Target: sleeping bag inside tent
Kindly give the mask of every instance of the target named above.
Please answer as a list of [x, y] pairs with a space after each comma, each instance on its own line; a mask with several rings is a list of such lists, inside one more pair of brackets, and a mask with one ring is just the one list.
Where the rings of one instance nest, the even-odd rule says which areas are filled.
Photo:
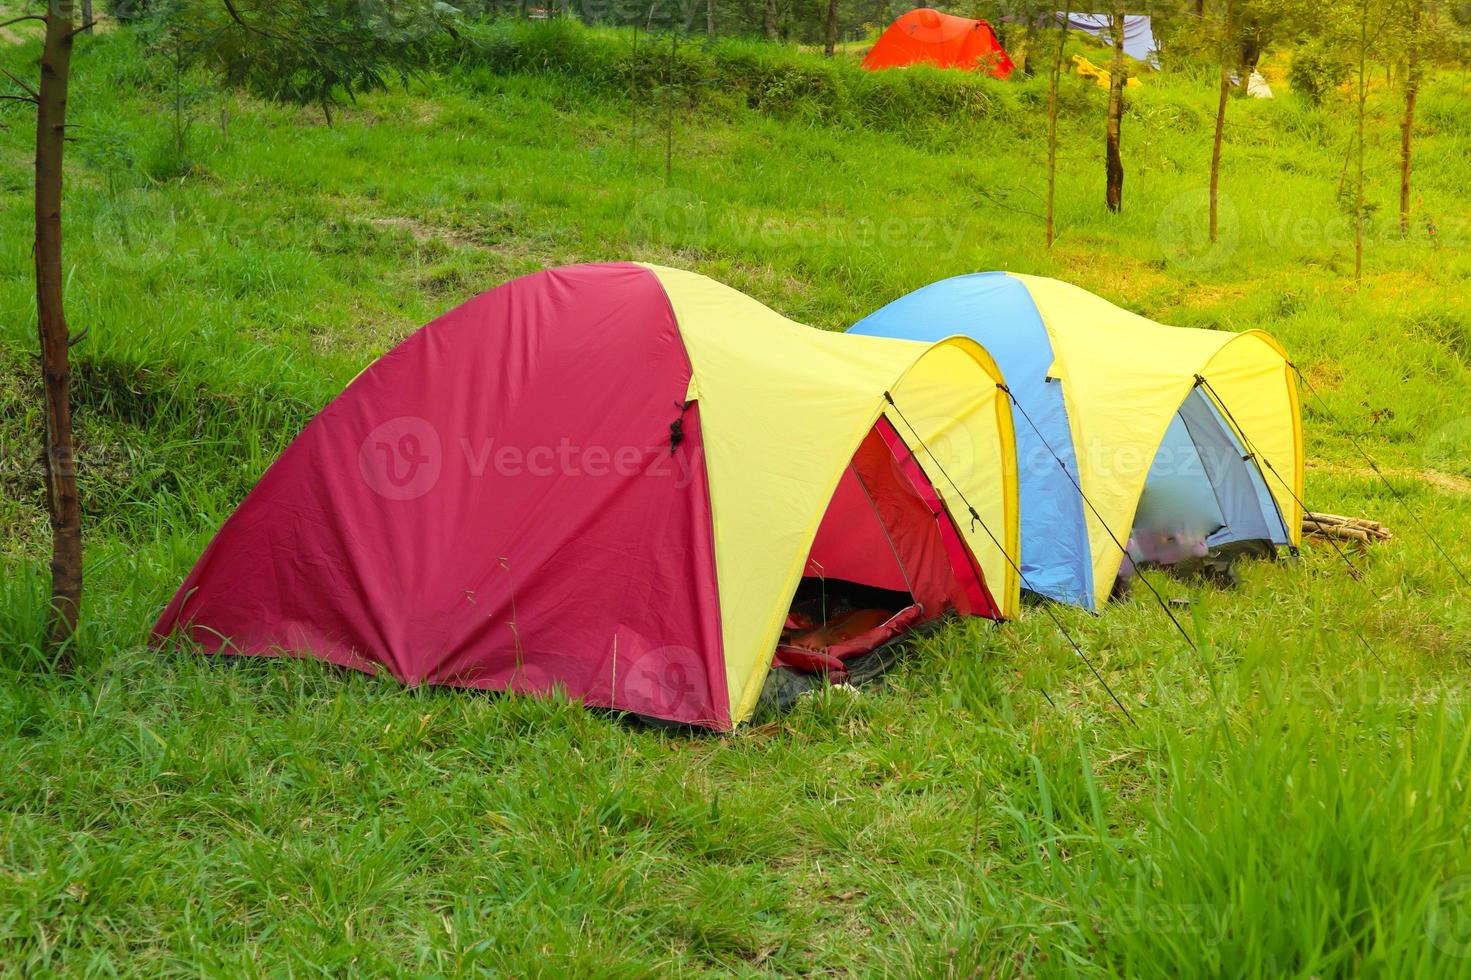
[[302, 431], [220, 529], [155, 626], [158, 638], [182, 633], [211, 653], [309, 656], [404, 681], [520, 692], [564, 691], [588, 704], [722, 731], [751, 718], [770, 668], [840, 674], [848, 660], [947, 613], [997, 618], [1013, 613], [1019, 597], [1016, 479], [1012, 422], [993, 360], [968, 337], [927, 344], [826, 332], [795, 324], [740, 293], [693, 273], [628, 263], [568, 267], [527, 276], [481, 295], [418, 331], [366, 369]]
[[999, 79], [1008, 79], [1015, 66], [988, 23], [943, 13], [929, 8], [919, 8], [904, 13], [887, 28], [861, 62], [864, 68], [877, 69], [926, 64], [938, 67], [985, 71]]
[[1237, 333], [1163, 326], [1119, 308], [1084, 290], [1055, 280], [1007, 273], [982, 273], [938, 281], [894, 301], [850, 328], [856, 334], [922, 339], [964, 334], [984, 344], [1002, 368], [1013, 399], [1022, 505], [1022, 575], [1026, 589], [1057, 600], [1097, 609], [1136, 564], [1172, 565], [1254, 542], [1295, 547], [1300, 540], [1303, 457], [1298, 392], [1284, 348], [1262, 330]]

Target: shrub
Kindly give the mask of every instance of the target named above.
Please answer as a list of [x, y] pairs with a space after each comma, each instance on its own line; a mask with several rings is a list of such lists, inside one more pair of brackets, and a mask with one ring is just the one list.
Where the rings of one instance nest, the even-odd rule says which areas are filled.
[[1349, 66], [1339, 53], [1321, 42], [1310, 42], [1301, 46], [1294, 54], [1289, 73], [1289, 83], [1293, 89], [1314, 105], [1321, 104], [1324, 98], [1348, 78]]
[[640, 32], [636, 52], [631, 31], [586, 27], [574, 21], [502, 22], [463, 26], [459, 40], [438, 39], [435, 64], [474, 86], [484, 74], [554, 73], [586, 82], [602, 92], [644, 98], [669, 84], [681, 91], [687, 103], [707, 108], [738, 104], [780, 118], [809, 122], [904, 130], [919, 124], [934, 126], [1007, 112], [1017, 98], [1004, 84], [979, 75], [923, 68], [878, 72], [865, 71], [852, 59], [828, 59], [772, 44], [733, 38], [712, 41], [681, 40], [672, 57], [669, 35]]
[[109, 0], [107, 7], [109, 13], [120, 22], [127, 22], [140, 20], [147, 16], [150, 11], [150, 0]]

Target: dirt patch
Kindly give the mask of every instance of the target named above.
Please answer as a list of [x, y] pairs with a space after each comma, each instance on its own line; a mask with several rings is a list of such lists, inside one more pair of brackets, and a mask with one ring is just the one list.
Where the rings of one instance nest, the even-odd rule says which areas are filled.
[[[1429, 469], [1398, 468], [1381, 466], [1378, 471], [1386, 476], [1410, 479], [1424, 483], [1439, 491], [1461, 495], [1471, 495], [1471, 479]], [[1357, 466], [1309, 460], [1305, 465], [1308, 470], [1375, 479], [1375, 471], [1367, 466]]]
[[450, 243], [458, 247], [480, 251], [488, 250], [486, 246], [472, 237], [456, 230], [431, 225], [413, 218], [397, 216], [380, 216], [367, 219], [374, 227], [395, 229], [405, 231], [417, 242], [421, 244], [436, 240]]
[[1338, 361], [1328, 360], [1322, 360], [1298, 366], [1311, 386], [1318, 391], [1334, 391], [1340, 387], [1345, 377], [1345, 370]]

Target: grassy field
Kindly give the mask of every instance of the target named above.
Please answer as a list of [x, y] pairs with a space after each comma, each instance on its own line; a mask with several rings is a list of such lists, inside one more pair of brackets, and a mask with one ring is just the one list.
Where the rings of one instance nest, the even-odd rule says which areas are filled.
[[[635, 102], [572, 65], [501, 56], [537, 40], [503, 36], [499, 54], [361, 101], [336, 121], [188, 83], [186, 153], [174, 148], [172, 73], [116, 31], [78, 48], [66, 221], [70, 320], [91, 332], [74, 350], [89, 553], [87, 626], [75, 675], [51, 676], [39, 658], [46, 537], [38, 476], [27, 119], [0, 133], [0, 965], [6, 972], [284, 974], [359, 972], [647, 975], [801, 972], [963, 976], [1471, 975], [1471, 616], [1459, 581], [1350, 444], [1358, 438], [1464, 568], [1471, 565], [1471, 306], [1471, 87], [1463, 74], [1441, 73], [1423, 99], [1415, 223], [1405, 239], [1395, 229], [1394, 92], [1376, 91], [1369, 158], [1373, 215], [1363, 286], [1354, 288], [1351, 225], [1339, 201], [1350, 123], [1346, 107], [1279, 100], [1231, 104], [1222, 245], [1200, 245], [1212, 84], [1158, 76], [1130, 95], [1125, 213], [1102, 211], [1102, 92], [1071, 83], [1065, 94], [1057, 247], [1042, 249], [1038, 199], [1044, 90], [1038, 82], [953, 84], [926, 71], [873, 88], [855, 109], [796, 84], [783, 99], [721, 97], [720, 78], [674, 106], [672, 182], [664, 183], [664, 96], [645, 87]], [[559, 263], [628, 258], [688, 267], [725, 280], [795, 319], [836, 330], [912, 287], [966, 270], [1007, 269], [1068, 278], [1133, 310], [1178, 325], [1273, 331], [1325, 397], [1306, 406], [1309, 505], [1385, 519], [1399, 536], [1361, 558], [1357, 581], [1330, 550], [1248, 570], [1240, 591], [1190, 590], [1197, 654], [1144, 599], [1065, 618], [1139, 723], [1127, 725], [1040, 611], [998, 628], [969, 622], [924, 640], [882, 690], [829, 693], [729, 738], [673, 735], [622, 724], [566, 703], [414, 690], [304, 662], [221, 662], [148, 650], [145, 630], [212, 534], [286, 442], [360, 369], [424, 321], [509, 277]], [[749, 58], [821, 65], [748, 45]]]

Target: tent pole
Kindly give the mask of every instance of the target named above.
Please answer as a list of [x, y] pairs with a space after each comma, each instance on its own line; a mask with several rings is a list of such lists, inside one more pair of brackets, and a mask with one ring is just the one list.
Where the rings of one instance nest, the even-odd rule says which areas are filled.
[[880, 515], [873, 497], [861, 475], [850, 461], [849, 467], [868, 501], [881, 530], [882, 531], [899, 568], [910, 596], [917, 602], [918, 598], [915, 594], [911, 578], [889, 532]]

